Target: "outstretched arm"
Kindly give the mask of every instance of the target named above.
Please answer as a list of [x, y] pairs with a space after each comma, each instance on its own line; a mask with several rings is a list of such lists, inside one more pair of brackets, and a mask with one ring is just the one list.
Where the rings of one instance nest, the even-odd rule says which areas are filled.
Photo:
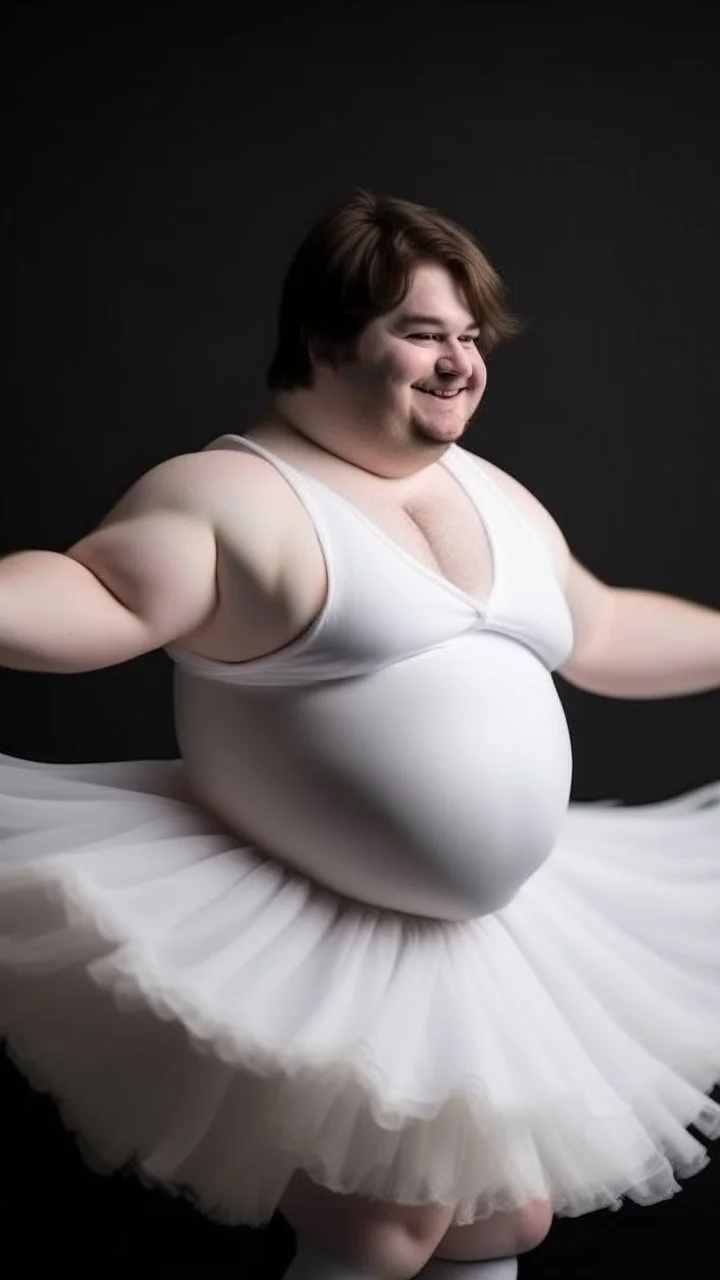
[[575, 647], [569, 660], [559, 671], [568, 681], [587, 691], [611, 697], [646, 699], [684, 695], [720, 688], [720, 611], [665, 594], [640, 589], [608, 587], [570, 556], [566, 593], [575, 628]]
[[616, 698], [646, 699], [679, 696], [720, 688], [720, 611], [671, 596], [642, 589], [613, 587], [601, 581], [573, 557], [558, 525], [540, 501], [515, 478], [484, 460], [482, 464], [547, 544], [572, 615], [575, 639], [573, 654], [558, 672], [569, 682], [586, 691]]
[[188, 634], [211, 616], [216, 606], [216, 534], [196, 498], [198, 463], [191, 455], [168, 460], [140, 479], [97, 529], [64, 553], [39, 550], [16, 553], [0, 560], [0, 665], [21, 670], [63, 673], [88, 671], [120, 663]]

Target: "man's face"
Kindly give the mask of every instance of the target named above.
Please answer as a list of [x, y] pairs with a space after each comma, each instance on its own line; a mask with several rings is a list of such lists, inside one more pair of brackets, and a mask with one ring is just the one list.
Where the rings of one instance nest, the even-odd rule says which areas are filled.
[[370, 322], [357, 341], [354, 357], [337, 363], [332, 376], [336, 400], [339, 393], [350, 418], [354, 419], [368, 445], [387, 446], [392, 452], [410, 446], [413, 453], [447, 447], [460, 437], [478, 407], [486, 385], [486, 367], [476, 345], [478, 327], [458, 286], [446, 269], [437, 264], [423, 263], [415, 269], [407, 296], [396, 309]]

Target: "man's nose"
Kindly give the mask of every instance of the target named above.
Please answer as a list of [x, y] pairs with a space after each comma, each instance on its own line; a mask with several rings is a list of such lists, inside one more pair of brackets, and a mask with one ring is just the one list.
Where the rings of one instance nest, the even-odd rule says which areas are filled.
[[448, 376], [453, 374], [468, 378], [472, 372], [472, 362], [469, 351], [462, 344], [456, 343], [449, 347], [439, 355], [437, 363], [438, 372]]

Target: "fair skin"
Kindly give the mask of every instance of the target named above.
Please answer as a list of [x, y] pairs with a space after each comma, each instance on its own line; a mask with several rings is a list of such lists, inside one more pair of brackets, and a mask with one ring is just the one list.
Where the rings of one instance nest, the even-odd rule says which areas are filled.
[[382, 479], [413, 482], [428, 478], [424, 473], [442, 458], [449, 445], [461, 437], [480, 404], [487, 382], [487, 368], [476, 345], [479, 329], [448, 273], [436, 264], [424, 264], [417, 268], [407, 295], [398, 307], [370, 322], [359, 336], [353, 356], [332, 363], [316, 360], [312, 387], [278, 395], [275, 408], [305, 439], [355, 467]]
[[[0, 664], [25, 670], [74, 672], [98, 669], [172, 643], [220, 661], [242, 661], [280, 648], [306, 629], [322, 607], [326, 586], [325, 566], [310, 518], [283, 478], [264, 458], [220, 449], [171, 458], [141, 478], [93, 531], [62, 555], [44, 551], [8, 556], [0, 565]], [[477, 328], [456, 281], [438, 264], [422, 263], [413, 275], [409, 292], [398, 308], [367, 325], [352, 357], [330, 365], [315, 352], [313, 386], [278, 395], [269, 416], [247, 435], [338, 490], [423, 563], [483, 599], [492, 585], [492, 556], [480, 517], [441, 463], [448, 446], [459, 443], [482, 400], [488, 374], [475, 342]], [[560, 674], [583, 689], [616, 697], [664, 697], [720, 686], [720, 612], [656, 593], [614, 588], [602, 582], [575, 559], [554, 519], [528, 490], [499, 468], [478, 460], [547, 543], [573, 617], [576, 647]], [[432, 1253], [455, 1259], [500, 1256], [533, 1247], [548, 1230], [551, 1214], [542, 1202], [465, 1228], [451, 1228], [452, 1210], [436, 1206], [391, 1206], [354, 1197], [334, 1197], [300, 1173], [292, 1182], [280, 1207], [294, 1226], [322, 1244], [335, 1223], [339, 1247], [357, 1237], [388, 1273], [412, 1275]]]

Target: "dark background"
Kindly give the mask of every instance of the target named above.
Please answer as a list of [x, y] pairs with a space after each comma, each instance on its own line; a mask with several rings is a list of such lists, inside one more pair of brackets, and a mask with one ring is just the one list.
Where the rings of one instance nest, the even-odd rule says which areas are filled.
[[[528, 327], [522, 338], [492, 356], [485, 404], [467, 439], [470, 446], [520, 478], [555, 514], [577, 557], [608, 582], [663, 590], [720, 608], [717, 562], [720, 374], [718, 365], [720, 64], [712, 7], [462, 3], [378, 5], [339, 0], [285, 11], [283, 6], [186, 5], [6, 6], [1, 26], [6, 120], [3, 289], [11, 332], [5, 344], [0, 481], [0, 554], [31, 546], [63, 550], [94, 524], [136, 476], [166, 456], [197, 448], [224, 431], [242, 432], [262, 409], [280, 285], [290, 254], [312, 221], [357, 184], [440, 207], [474, 230], [501, 272]], [[292, 1254], [292, 1237], [277, 1218], [266, 1232], [232, 1231], [207, 1223], [188, 1206], [122, 1178], [102, 1179], [86, 1172], [53, 1112], [5, 1063], [4, 1165], [12, 1188], [4, 1254], [52, 1275], [46, 1264], [94, 1275], [154, 1274], [159, 1277], [279, 1277]], [[59, 761], [173, 756], [169, 660], [157, 654], [108, 671], [68, 678], [0, 671], [0, 752]], [[594, 698], [561, 685], [576, 752], [574, 798], [660, 799], [720, 777], [716, 740], [720, 693], [647, 703]], [[522, 1276], [591, 1278], [685, 1264], [690, 1274], [715, 1242], [710, 1221], [720, 1188], [717, 1162], [668, 1204], [558, 1221], [545, 1245], [522, 1259]]]

